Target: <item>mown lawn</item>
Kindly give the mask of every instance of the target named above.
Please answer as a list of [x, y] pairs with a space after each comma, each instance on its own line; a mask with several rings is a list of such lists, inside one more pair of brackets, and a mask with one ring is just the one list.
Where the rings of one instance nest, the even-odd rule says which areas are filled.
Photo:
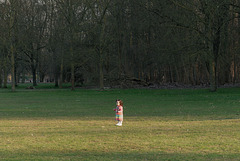
[[[9, 89], [0, 89], [0, 160], [116, 160], [240, 160], [240, 88], [219, 89], [217, 93], [212, 93], [205, 89], [193, 89], [151, 90], [140, 89], [118, 90], [111, 90], [103, 91], [78, 89], [74, 91], [67, 89], [43, 89], [27, 90], [19, 87], [16, 92], [12, 93]], [[125, 107], [124, 112], [124, 121], [122, 127], [115, 127], [114, 114], [115, 100], [120, 97], [124, 102]]]

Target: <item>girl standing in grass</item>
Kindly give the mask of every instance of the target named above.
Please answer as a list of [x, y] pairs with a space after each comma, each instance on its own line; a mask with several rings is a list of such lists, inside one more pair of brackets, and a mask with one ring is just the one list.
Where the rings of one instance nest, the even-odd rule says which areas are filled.
[[120, 126], [122, 126], [123, 118], [123, 101], [119, 99], [115, 101], [117, 102], [116, 103], [117, 107], [113, 110], [116, 111], [116, 119], [115, 120], [119, 122], [115, 125]]

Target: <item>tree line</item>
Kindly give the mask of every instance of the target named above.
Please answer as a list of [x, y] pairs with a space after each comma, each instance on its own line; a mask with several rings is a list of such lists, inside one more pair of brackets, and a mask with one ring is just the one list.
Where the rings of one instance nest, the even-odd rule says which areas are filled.
[[23, 83], [26, 75], [30, 73], [33, 78], [33, 86], [37, 86], [38, 81], [42, 82], [46, 76], [55, 81], [56, 86], [62, 87], [63, 82], [71, 82], [72, 91], [78, 84], [97, 85], [102, 89], [106, 86], [118, 85], [127, 78], [154, 84], [163, 84], [176, 83], [189, 85], [208, 85], [212, 91], [216, 91], [219, 85], [239, 83], [240, 79], [239, 31], [239, 22], [240, 2], [236, 0], [195, 0], [191, 1], [185, 0], [139, 0], [135, 1], [127, 0], [0, 0], [0, 7], [0, 83], [1, 87], [7, 87], [7, 76], [11, 73], [12, 91], [21, 79]]

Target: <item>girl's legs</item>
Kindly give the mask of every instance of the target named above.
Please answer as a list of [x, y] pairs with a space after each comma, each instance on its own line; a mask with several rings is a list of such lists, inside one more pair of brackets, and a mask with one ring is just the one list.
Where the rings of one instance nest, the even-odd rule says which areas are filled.
[[117, 121], [119, 122], [115, 125], [119, 125], [120, 123], [120, 121]]

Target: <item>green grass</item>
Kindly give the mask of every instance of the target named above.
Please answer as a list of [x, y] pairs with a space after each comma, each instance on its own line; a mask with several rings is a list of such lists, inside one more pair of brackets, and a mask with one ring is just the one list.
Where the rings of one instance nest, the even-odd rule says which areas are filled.
[[[60, 90], [41, 85], [36, 90], [27, 90], [23, 87], [19, 86], [16, 92], [11, 92], [10, 89], [0, 89], [0, 160], [94, 160], [240, 160], [240, 88], [219, 89], [217, 93], [211, 93], [207, 89], [161, 90], [130, 89], [126, 90], [111, 90], [103, 91], [78, 89], [74, 91], [67, 89]], [[115, 100], [120, 97], [124, 102], [125, 107], [124, 112], [124, 121], [122, 127], [115, 127], [114, 114]]]

